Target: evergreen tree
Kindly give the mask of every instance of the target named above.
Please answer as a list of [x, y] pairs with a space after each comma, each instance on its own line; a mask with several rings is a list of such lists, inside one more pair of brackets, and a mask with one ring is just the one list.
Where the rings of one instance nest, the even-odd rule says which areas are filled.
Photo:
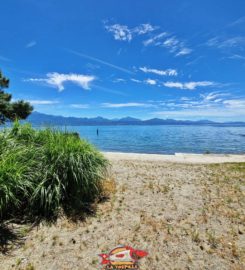
[[0, 70], [0, 124], [2, 124], [6, 122], [7, 121], [11, 121], [19, 119], [25, 119], [29, 116], [33, 109], [33, 108], [29, 103], [22, 100], [14, 102], [11, 102], [12, 96], [12, 95], [5, 92], [3, 90], [9, 87], [9, 79], [3, 76], [2, 72]]

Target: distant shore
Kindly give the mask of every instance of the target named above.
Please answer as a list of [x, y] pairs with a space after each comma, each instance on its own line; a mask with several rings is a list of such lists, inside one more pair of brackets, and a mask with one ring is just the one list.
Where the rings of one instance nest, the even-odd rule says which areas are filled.
[[179, 153], [175, 153], [175, 155], [152, 154], [134, 153], [111, 152], [103, 152], [103, 153], [108, 159], [113, 160], [126, 160], [159, 161], [165, 162], [182, 163], [204, 164], [221, 163], [245, 162], [245, 154], [236, 154], [238, 155], [232, 154], [203, 154]]

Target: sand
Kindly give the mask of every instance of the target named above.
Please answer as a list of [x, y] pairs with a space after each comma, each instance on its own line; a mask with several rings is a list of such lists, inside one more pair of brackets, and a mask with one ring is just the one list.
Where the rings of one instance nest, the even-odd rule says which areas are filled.
[[169, 162], [180, 163], [203, 164], [225, 163], [236, 162], [245, 162], [245, 155], [220, 154], [193, 154], [175, 153], [175, 155], [171, 155], [149, 154], [143, 154], [131, 153], [109, 152], [104, 152], [104, 155], [108, 158], [114, 160], [131, 160], [154, 161]]
[[182, 155], [170, 156], [112, 153], [105, 153], [111, 163], [111, 172], [110, 177], [115, 180], [116, 190], [107, 201], [99, 203], [95, 212], [83, 221], [73, 222], [65, 217], [61, 218], [54, 224], [43, 224], [30, 229], [27, 225], [16, 226], [21, 233], [20, 241], [10, 241], [7, 253], [0, 255], [0, 261], [1, 269], [63, 269], [99, 270], [99, 253], [108, 252], [119, 244], [124, 244], [148, 251], [149, 255], [141, 260], [140, 270], [189, 269], [209, 269], [216, 270], [229, 269], [240, 270], [245, 268], [245, 195], [245, 164], [208, 164], [215, 162], [239, 162], [244, 161], [244, 156], [215, 156], [211, 155], [191, 156]]

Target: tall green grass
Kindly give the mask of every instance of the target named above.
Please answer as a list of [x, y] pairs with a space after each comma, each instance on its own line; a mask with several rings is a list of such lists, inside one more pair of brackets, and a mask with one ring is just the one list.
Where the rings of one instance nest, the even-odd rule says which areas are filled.
[[92, 145], [85, 141], [80, 139], [72, 134], [49, 128], [41, 130], [35, 130], [28, 124], [22, 125], [15, 123], [13, 127], [0, 132], [0, 215], [2, 218], [8, 215], [21, 214], [51, 216], [56, 215], [62, 207], [65, 210], [79, 209], [83, 206], [92, 202], [100, 196], [103, 178], [107, 168], [108, 163], [101, 153], [95, 149]]

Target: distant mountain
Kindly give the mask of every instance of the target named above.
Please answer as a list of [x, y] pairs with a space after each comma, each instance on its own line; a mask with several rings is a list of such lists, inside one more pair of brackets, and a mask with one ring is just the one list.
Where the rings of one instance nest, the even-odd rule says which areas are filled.
[[142, 121], [140, 119], [129, 117], [123, 117], [125, 118], [117, 119], [117, 121], [122, 122], [133, 122]]
[[135, 118], [130, 117], [126, 117], [119, 119], [108, 119], [101, 117], [89, 118], [67, 117], [50, 115], [37, 112], [33, 112], [26, 121], [31, 123], [34, 125], [53, 125], [76, 126], [83, 126], [83, 125], [87, 126], [108, 125], [201, 125], [224, 126], [245, 126], [245, 122], [230, 122], [220, 123], [207, 120], [192, 121], [188, 120], [163, 119], [155, 118], [147, 120], [143, 120]]

